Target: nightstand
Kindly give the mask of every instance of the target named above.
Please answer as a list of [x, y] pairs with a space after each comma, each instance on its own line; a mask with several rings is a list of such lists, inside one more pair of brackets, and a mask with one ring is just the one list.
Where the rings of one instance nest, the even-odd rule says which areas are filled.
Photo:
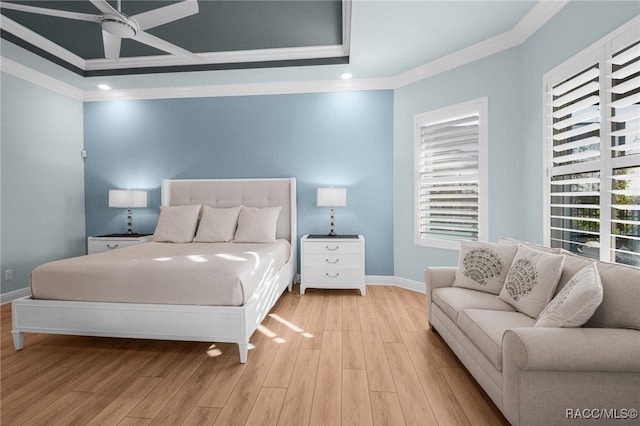
[[152, 235], [140, 234], [109, 234], [111, 235], [95, 236], [88, 237], [88, 254], [98, 253], [137, 244], [144, 243], [152, 241]]
[[301, 240], [301, 278], [300, 293], [304, 294], [306, 288], [347, 289], [359, 289], [362, 295], [366, 295], [365, 280], [365, 250], [364, 237], [360, 235], [347, 235], [334, 237], [310, 235], [304, 235]]

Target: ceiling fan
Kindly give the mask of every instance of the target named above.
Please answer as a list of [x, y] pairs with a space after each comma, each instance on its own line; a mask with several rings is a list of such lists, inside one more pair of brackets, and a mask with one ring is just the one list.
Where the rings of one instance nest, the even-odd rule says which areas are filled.
[[199, 9], [197, 0], [186, 0], [129, 17], [121, 12], [121, 1], [117, 0], [117, 9], [113, 7], [105, 0], [89, 0], [102, 14], [97, 15], [37, 7], [14, 3], [0, 2], [0, 8], [77, 20], [95, 22], [101, 26], [104, 46], [105, 58], [113, 60], [119, 59], [120, 55], [121, 39], [130, 38], [139, 42], [174, 55], [200, 60], [201, 58], [189, 51], [157, 37], [144, 31], [198, 13]]

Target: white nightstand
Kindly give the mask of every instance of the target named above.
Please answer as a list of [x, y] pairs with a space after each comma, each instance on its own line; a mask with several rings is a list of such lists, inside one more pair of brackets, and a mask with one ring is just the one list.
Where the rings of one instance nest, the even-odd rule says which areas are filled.
[[143, 235], [135, 234], [130, 236], [126, 234], [113, 234], [109, 235], [88, 237], [88, 254], [98, 253], [133, 245], [152, 241], [152, 235]]
[[301, 240], [301, 278], [300, 293], [304, 294], [306, 288], [347, 289], [359, 289], [362, 295], [366, 295], [365, 280], [365, 250], [364, 237], [360, 235], [334, 237], [304, 235]]

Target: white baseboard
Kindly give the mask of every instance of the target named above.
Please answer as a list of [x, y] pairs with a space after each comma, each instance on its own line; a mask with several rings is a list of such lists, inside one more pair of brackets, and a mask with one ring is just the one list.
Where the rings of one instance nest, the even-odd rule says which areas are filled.
[[[365, 278], [366, 285], [389, 285], [398, 287], [422, 293], [425, 293], [425, 288], [424, 283], [421, 282], [393, 276], [389, 276], [367, 275]], [[30, 293], [30, 288], [21, 289], [6, 293], [0, 294], [0, 304], [5, 304], [22, 297], [28, 296]], [[295, 284], [300, 282], [299, 273], [294, 280]]]
[[422, 293], [425, 293], [426, 291], [424, 283], [404, 278], [392, 276], [377, 276], [367, 275], [365, 278], [366, 285], [390, 285], [414, 291]]
[[20, 289], [13, 291], [1, 294], [0, 297], [0, 304], [5, 304], [17, 299], [30, 295], [30, 290], [27, 286], [27, 288]]

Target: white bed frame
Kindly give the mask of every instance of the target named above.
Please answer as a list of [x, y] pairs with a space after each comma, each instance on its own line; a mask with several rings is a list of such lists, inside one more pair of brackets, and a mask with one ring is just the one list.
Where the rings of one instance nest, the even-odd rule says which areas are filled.
[[260, 285], [259, 289], [245, 305], [239, 307], [87, 302], [33, 299], [29, 296], [12, 301], [13, 327], [12, 331], [15, 350], [21, 350], [24, 344], [24, 333], [40, 333], [91, 336], [238, 343], [241, 363], [247, 363], [249, 339], [286, 288], [292, 291], [292, 283], [296, 273], [297, 257], [296, 188], [295, 178], [277, 179], [222, 179], [162, 180], [162, 205], [175, 205], [200, 203], [218, 207], [241, 205], [260, 207], [282, 205], [282, 210], [278, 221], [277, 238], [287, 238], [291, 244], [291, 252], [289, 260], [267, 286]]

